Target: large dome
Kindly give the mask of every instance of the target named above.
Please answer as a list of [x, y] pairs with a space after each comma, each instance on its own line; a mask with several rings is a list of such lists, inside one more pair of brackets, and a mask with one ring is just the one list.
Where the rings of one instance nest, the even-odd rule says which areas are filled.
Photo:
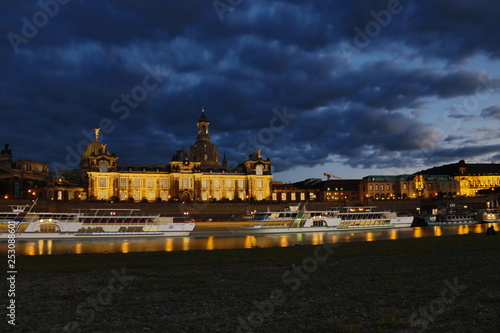
[[82, 154], [81, 159], [80, 166], [83, 168], [88, 168], [89, 166], [89, 159], [93, 156], [103, 156], [101, 155], [109, 156], [111, 155], [109, 149], [108, 149], [106, 144], [99, 142], [99, 133], [100, 129], [95, 129], [95, 141], [87, 145]]
[[90, 143], [85, 149], [82, 154], [82, 160], [85, 160], [92, 156], [105, 155], [110, 155], [109, 148], [108, 150], [107, 145], [97, 141], [93, 141], [95, 142]]

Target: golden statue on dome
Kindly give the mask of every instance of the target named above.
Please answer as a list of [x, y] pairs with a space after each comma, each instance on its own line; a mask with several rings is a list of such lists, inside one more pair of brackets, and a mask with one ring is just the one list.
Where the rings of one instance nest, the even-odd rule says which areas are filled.
[[98, 140], [99, 138], [100, 128], [94, 128], [95, 134], [95, 141], [97, 142], [100, 140]]

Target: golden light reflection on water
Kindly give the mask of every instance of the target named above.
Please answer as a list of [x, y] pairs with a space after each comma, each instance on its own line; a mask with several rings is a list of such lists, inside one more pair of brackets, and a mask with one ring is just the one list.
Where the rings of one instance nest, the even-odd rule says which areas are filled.
[[469, 233], [469, 226], [467, 225], [460, 225], [459, 224], [457, 233], [460, 235], [470, 234]]
[[244, 244], [244, 248], [249, 249], [254, 247], [256, 243], [256, 241], [255, 236], [247, 235], [245, 238]]
[[281, 247], [287, 247], [289, 246], [288, 237], [289, 236], [284, 235], [280, 237], [280, 241], [279, 242]]
[[125, 239], [121, 245], [121, 252], [124, 253], [128, 253], [130, 251], [129, 246], [128, 240], [127, 242]]
[[75, 253], [78, 254], [82, 254], [83, 252], [82, 248], [82, 244], [83, 243], [79, 242], [75, 244]]
[[332, 235], [331, 238], [330, 242], [333, 243], [338, 243], [339, 241], [339, 236], [337, 235]]
[[314, 245], [318, 245], [323, 243], [323, 239], [324, 233], [314, 233], [312, 236], [312, 240], [311, 244]]
[[36, 255], [36, 243], [34, 242], [29, 242], [25, 243], [25, 249], [24, 254], [27, 255]]
[[209, 236], [207, 240], [206, 249], [209, 250], [213, 250], [215, 246], [214, 245], [214, 238], [213, 236]]
[[483, 227], [483, 225], [481, 224], [476, 224], [472, 226], [470, 226], [474, 229], [474, 233], [482, 233], [484, 232]]
[[422, 227], [415, 227], [413, 233], [413, 237], [415, 238], [419, 238], [423, 237], [423, 231], [424, 231]]
[[[128, 238], [124, 239], [68, 240], [20, 240], [16, 245], [18, 253], [24, 255], [48, 255], [70, 253], [82, 254], [87, 253], [123, 253], [157, 251], [177, 251], [251, 248], [279, 247], [292, 246], [296, 244], [311, 245], [317, 245], [327, 243], [346, 243], [362, 241], [375, 241], [389, 239], [416, 238], [453, 235], [463, 235], [471, 233], [479, 234], [484, 233], [489, 225], [493, 225], [498, 232], [500, 228], [500, 223], [487, 223], [483, 224], [477, 224], [449, 226], [436, 226], [394, 229], [378, 231], [373, 230], [366, 232], [357, 231], [353, 232], [349, 231], [321, 233], [304, 233], [276, 235], [250, 235], [242, 237], [223, 236], [197, 237], [169, 237], [153, 239], [149, 238], [139, 239]], [[0, 242], [0, 254], [7, 253], [7, 242]]]
[[169, 252], [173, 251], [174, 246], [173, 245], [173, 239], [171, 238], [167, 238], [165, 244], [165, 251]]
[[190, 244], [190, 238], [188, 237], [184, 237], [182, 242], [183, 246], [182, 247], [184, 251], [185, 251], [189, 250]]

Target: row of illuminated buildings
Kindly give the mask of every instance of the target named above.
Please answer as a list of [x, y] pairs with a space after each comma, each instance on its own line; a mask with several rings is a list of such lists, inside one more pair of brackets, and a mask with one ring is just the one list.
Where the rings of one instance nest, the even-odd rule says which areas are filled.
[[410, 199], [451, 198], [459, 196], [477, 196], [500, 191], [500, 164], [467, 164], [462, 160], [457, 163], [436, 167], [413, 174], [393, 175], [370, 175], [360, 179], [333, 179], [323, 180], [314, 178], [290, 184], [277, 183], [273, 184], [272, 199], [280, 201], [312, 200], [325, 201], [352, 201], [375, 200]]
[[106, 145], [99, 141], [99, 129], [95, 130], [95, 139], [86, 146], [82, 153], [79, 167], [71, 170], [50, 170], [47, 164], [21, 159], [14, 159], [7, 144], [0, 154], [0, 195], [7, 199], [22, 199], [40, 197], [51, 200], [92, 200], [142, 202], [169, 201], [274, 201], [278, 202], [323, 201], [352, 201], [435, 198], [480, 195], [487, 191], [497, 191], [500, 187], [500, 164], [466, 164], [463, 160], [457, 163], [440, 166], [413, 174], [395, 175], [372, 175], [359, 179], [321, 179], [313, 178], [286, 184], [272, 180], [271, 163], [269, 158], [263, 159], [259, 151], [255, 151], [244, 162], [230, 166], [225, 156], [221, 161], [217, 146], [210, 140], [208, 120], [203, 110], [197, 124], [196, 142], [187, 149], [180, 149], [172, 157], [169, 163], [164, 165], [127, 165], [118, 163], [118, 156], [112, 154]]

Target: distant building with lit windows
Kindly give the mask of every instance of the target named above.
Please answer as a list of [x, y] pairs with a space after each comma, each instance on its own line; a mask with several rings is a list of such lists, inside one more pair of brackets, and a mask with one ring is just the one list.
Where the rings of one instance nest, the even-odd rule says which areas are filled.
[[255, 152], [245, 161], [236, 166], [229, 166], [226, 157], [221, 162], [217, 146], [211, 142], [209, 132], [209, 123], [203, 109], [197, 125], [198, 131], [196, 141], [189, 149], [181, 149], [176, 152], [168, 165], [122, 165], [117, 162], [118, 157], [111, 153], [105, 144], [99, 142], [99, 132], [96, 130], [95, 141], [88, 145], [82, 155], [80, 166], [86, 172], [88, 192], [87, 196], [89, 200], [116, 200], [137, 202], [142, 201], [216, 201], [223, 200], [236, 201], [255, 200], [259, 201], [271, 199], [271, 184], [272, 176], [270, 159], [262, 159], [260, 151]]
[[0, 151], [0, 194], [3, 199], [33, 199], [38, 197], [46, 183], [49, 173], [49, 168], [48, 164], [33, 161], [25, 159], [14, 159], [12, 152], [8, 144], [5, 144], [4, 149]]
[[460, 192], [460, 184], [451, 175], [428, 175], [420, 174], [400, 175], [371, 175], [363, 178], [361, 184], [361, 194], [366, 199], [382, 200], [399, 199], [423, 199], [443, 197], [454, 197]]
[[445, 174], [452, 175], [456, 181], [458, 181], [460, 185], [459, 195], [464, 196], [476, 196], [488, 190], [492, 191], [500, 187], [500, 164], [492, 163], [474, 163], [468, 164], [463, 160], [461, 160], [457, 163], [444, 165], [421, 171], [422, 174]]

